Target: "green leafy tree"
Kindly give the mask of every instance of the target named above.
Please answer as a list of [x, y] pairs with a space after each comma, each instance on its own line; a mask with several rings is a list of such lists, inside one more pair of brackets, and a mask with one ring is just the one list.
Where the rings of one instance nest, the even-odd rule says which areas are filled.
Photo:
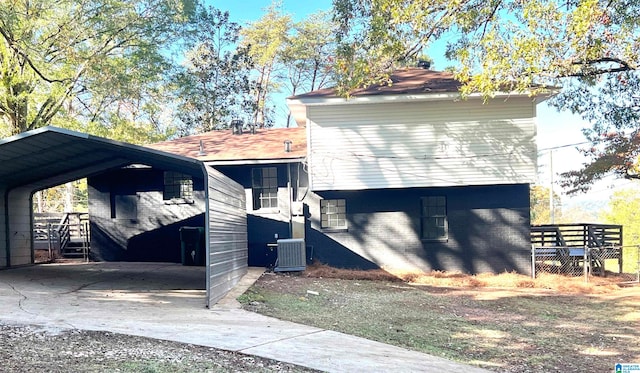
[[292, 25], [291, 16], [283, 12], [280, 3], [273, 3], [259, 20], [248, 24], [241, 32], [242, 37], [241, 45], [248, 48], [256, 76], [256, 84], [253, 90], [254, 101], [256, 106], [254, 118], [254, 123], [260, 127], [270, 126], [271, 121], [271, 110], [268, 104], [270, 94], [279, 90], [280, 86], [276, 78], [277, 72], [281, 67], [278, 63]]
[[593, 183], [612, 173], [621, 178], [632, 180], [640, 179], [639, 159], [640, 153], [640, 103], [638, 93], [640, 89], [640, 74], [635, 71], [602, 74], [595, 84], [567, 84], [562, 94], [552, 100], [559, 108], [569, 110], [579, 115], [594, 125], [582, 130], [590, 145], [579, 149], [588, 161], [579, 169], [563, 173], [563, 186], [571, 192], [587, 192]]
[[639, 251], [638, 246], [634, 247], [631, 245], [640, 245], [640, 196], [637, 190], [629, 189], [615, 191], [609, 202], [608, 208], [601, 213], [601, 218], [605, 223], [623, 225], [623, 241], [625, 246], [623, 249], [623, 271], [626, 273], [632, 273], [638, 270], [638, 263], [640, 259], [638, 256]]
[[88, 212], [88, 195], [86, 178], [36, 192], [33, 199], [33, 211], [38, 213], [51, 212]]
[[103, 0], [7, 0], [0, 3], [0, 122], [3, 132], [14, 134], [51, 124], [62, 125], [76, 129], [98, 123], [106, 125], [114, 118], [132, 124], [146, 118], [145, 131], [157, 125], [158, 109], [163, 105], [151, 99], [159, 97], [163, 72], [170, 62], [163, 56], [162, 51], [188, 21], [194, 9], [194, 2], [187, 0], [147, 0], [125, 1]]
[[249, 78], [251, 64], [247, 49], [242, 47], [237, 47], [240, 29], [240, 25], [229, 21], [229, 14], [212, 7], [201, 7], [197, 14], [194, 31], [186, 39], [189, 49], [186, 53], [183, 69], [174, 76], [173, 82], [176, 87], [177, 114], [182, 123], [178, 131], [183, 134], [227, 128], [231, 119], [251, 120], [255, 109], [254, 102], [250, 96], [251, 82]]
[[337, 73], [339, 86], [346, 95], [351, 89], [386, 81], [389, 71], [397, 66], [398, 62], [420, 53], [432, 41], [446, 34], [448, 43], [446, 56], [454, 62], [457, 77], [465, 84], [461, 93], [481, 92], [488, 97], [500, 90], [540, 92], [549, 86], [560, 86], [564, 88], [552, 103], [562, 110], [569, 110], [589, 120], [593, 126], [584, 132], [593, 145], [583, 151], [590, 157], [582, 169], [565, 174], [565, 185], [573, 191], [586, 190], [595, 181], [612, 172], [620, 176], [633, 179], [638, 178], [638, 162], [639, 134], [637, 89], [639, 77], [637, 71], [640, 61], [640, 0], [607, 1], [599, 0], [554, 1], [540, 0], [336, 0], [334, 4], [335, 18], [339, 23]]
[[340, 82], [349, 85], [359, 82], [367, 85], [373, 74], [386, 71], [398, 62], [421, 53], [428, 43], [447, 33], [448, 43], [447, 56], [458, 63], [458, 76], [467, 83], [465, 92], [476, 91], [491, 93], [507, 87], [522, 90], [530, 90], [533, 83], [558, 83], [558, 78], [573, 77], [593, 77], [605, 73], [633, 70], [638, 61], [637, 46], [640, 41], [637, 16], [640, 6], [637, 1], [612, 1], [584, 0], [559, 2], [546, 0], [517, 1], [513, 0], [336, 0], [334, 4], [335, 18], [339, 23], [339, 67], [352, 81]]
[[[283, 79], [291, 95], [323, 88], [333, 82], [332, 76], [333, 72], [332, 68], [336, 45], [334, 41], [335, 27], [328, 12], [318, 12], [301, 21], [294, 24], [292, 28], [292, 34], [286, 39], [284, 47], [279, 57], [284, 70]], [[289, 113], [286, 124], [289, 128], [291, 115]]]
[[[531, 224], [534, 225], [551, 224], [550, 195], [550, 189], [543, 186], [535, 185], [530, 188], [530, 212]], [[562, 219], [562, 213], [560, 208], [561, 204], [560, 196], [554, 193], [553, 199], [554, 209], [554, 221], [556, 223]]]

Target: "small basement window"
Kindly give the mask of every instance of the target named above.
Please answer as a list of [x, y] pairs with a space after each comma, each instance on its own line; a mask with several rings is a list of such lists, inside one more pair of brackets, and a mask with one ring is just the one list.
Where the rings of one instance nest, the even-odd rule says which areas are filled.
[[422, 209], [421, 214], [422, 227], [421, 238], [425, 240], [448, 240], [448, 227], [446, 203], [446, 196], [430, 196], [421, 198]]
[[193, 203], [193, 181], [191, 176], [177, 172], [169, 171], [164, 172], [164, 185], [163, 200], [184, 203]]
[[321, 203], [321, 229], [347, 229], [346, 212], [346, 203], [345, 199], [325, 199], [320, 201]]

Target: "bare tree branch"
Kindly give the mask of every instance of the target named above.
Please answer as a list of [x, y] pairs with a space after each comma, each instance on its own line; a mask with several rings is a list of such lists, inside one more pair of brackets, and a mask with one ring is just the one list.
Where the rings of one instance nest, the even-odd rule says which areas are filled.
[[31, 60], [28, 55], [19, 49], [4, 28], [0, 28], [0, 34], [4, 37], [7, 42], [9, 47], [16, 53], [21, 56], [24, 60], [39, 77], [43, 80], [49, 83], [64, 83], [67, 79], [54, 79], [46, 77], [35, 65]]

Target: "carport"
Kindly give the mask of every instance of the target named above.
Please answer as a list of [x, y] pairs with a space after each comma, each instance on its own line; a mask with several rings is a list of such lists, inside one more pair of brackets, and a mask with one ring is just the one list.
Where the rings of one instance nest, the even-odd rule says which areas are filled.
[[240, 185], [197, 160], [138, 146], [54, 127], [45, 127], [24, 133], [0, 141], [0, 207], [0, 269], [33, 264], [33, 227], [32, 196], [37, 191], [86, 177], [98, 175], [107, 171], [138, 165], [186, 174], [203, 179], [204, 185], [204, 223], [206, 258], [206, 305], [211, 305], [224, 296], [247, 271], [247, 254], [245, 192]]

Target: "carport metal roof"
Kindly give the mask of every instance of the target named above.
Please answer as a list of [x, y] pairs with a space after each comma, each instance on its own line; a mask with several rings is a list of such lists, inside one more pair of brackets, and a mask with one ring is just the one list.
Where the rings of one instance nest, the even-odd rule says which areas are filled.
[[22, 186], [33, 186], [35, 190], [53, 186], [66, 182], [89, 176], [99, 172], [132, 164], [139, 164], [196, 175], [203, 175], [203, 166], [200, 161], [144, 147], [106, 139], [82, 133], [49, 126], [19, 134], [0, 141], [0, 186], [7, 190]]

